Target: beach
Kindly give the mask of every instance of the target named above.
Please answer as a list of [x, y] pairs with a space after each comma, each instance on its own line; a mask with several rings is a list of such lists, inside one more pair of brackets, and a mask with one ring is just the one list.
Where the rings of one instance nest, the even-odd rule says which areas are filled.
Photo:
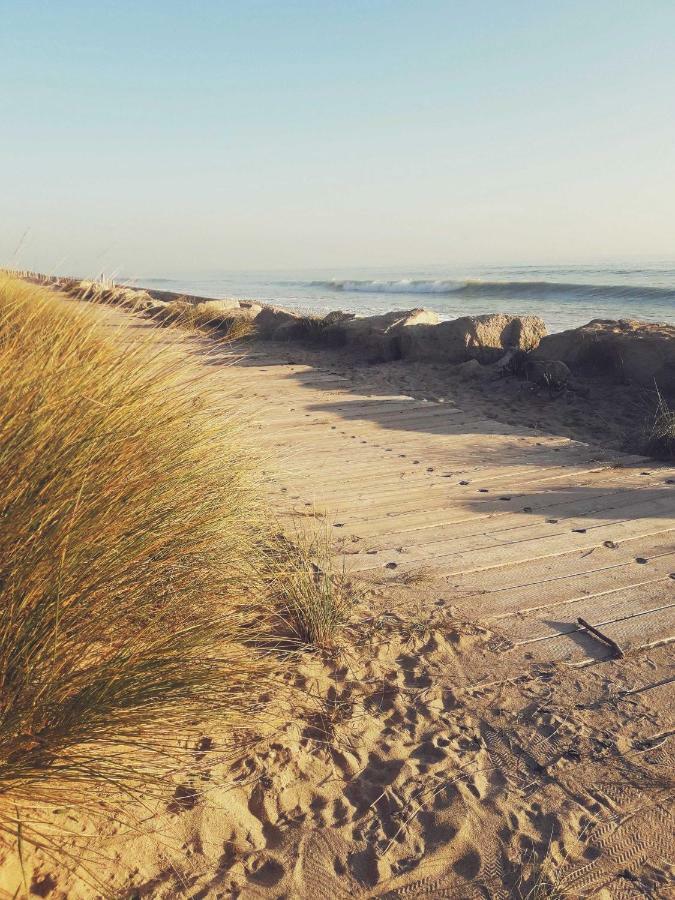
[[[335, 568], [349, 584], [354, 607], [337, 648], [300, 655], [290, 686], [270, 704], [264, 725], [253, 725], [243, 738], [240, 759], [220, 760], [221, 736], [205, 723], [185, 739], [206, 766], [132, 830], [111, 823], [103, 833], [101, 874], [118, 897], [389, 897], [625, 897], [636, 883], [650, 896], [667, 897], [672, 872], [672, 647], [675, 606], [672, 572], [675, 555], [675, 466], [621, 450], [624, 423], [612, 411], [617, 385], [592, 383], [592, 402], [578, 393], [556, 396], [525, 381], [467, 376], [455, 365], [356, 360], [348, 349], [313, 348], [302, 342], [259, 341], [229, 347], [179, 327], [161, 330], [161, 340], [215, 393], [237, 398], [264, 464], [267, 503], [290, 534], [300, 528], [327, 532]], [[38, 854], [32, 877], [40, 896], [94, 897], [98, 892]], [[101, 329], [115, 333], [131, 316], [142, 333], [153, 321], [118, 307], [92, 304]], [[627, 399], [626, 421], [640, 394], [619, 385]]]
[[0, 900], [675, 900], [675, 117], [675, 3], [388, 2], [358, 3], [28, 3], [3, 6], [2, 101], [0, 260]]

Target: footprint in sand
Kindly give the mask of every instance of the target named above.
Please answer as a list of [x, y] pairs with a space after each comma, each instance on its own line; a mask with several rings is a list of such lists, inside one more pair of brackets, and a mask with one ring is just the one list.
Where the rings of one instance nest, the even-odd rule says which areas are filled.
[[482, 863], [482, 859], [480, 853], [474, 849], [470, 849], [453, 864], [454, 871], [468, 880], [474, 879], [480, 871]]
[[198, 792], [191, 786], [182, 784], [177, 786], [172, 799], [167, 808], [169, 812], [176, 813], [192, 810], [197, 804], [199, 797]]

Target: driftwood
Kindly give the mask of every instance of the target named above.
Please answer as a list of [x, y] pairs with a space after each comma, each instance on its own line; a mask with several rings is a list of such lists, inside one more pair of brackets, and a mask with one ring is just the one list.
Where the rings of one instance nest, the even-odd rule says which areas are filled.
[[597, 628], [586, 621], [585, 619], [578, 617], [577, 622], [584, 628], [605, 644], [609, 645], [614, 651], [615, 655], [619, 658], [623, 658], [625, 654], [620, 645], [615, 641], [601, 632]]

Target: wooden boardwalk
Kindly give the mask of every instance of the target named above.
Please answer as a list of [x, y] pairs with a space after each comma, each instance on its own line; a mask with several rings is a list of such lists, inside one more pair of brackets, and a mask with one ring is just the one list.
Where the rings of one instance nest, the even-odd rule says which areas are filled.
[[576, 623], [579, 615], [629, 651], [675, 640], [675, 467], [615, 454], [603, 463], [595, 447], [478, 417], [455, 406], [410, 398], [356, 393], [350, 380], [328, 371], [288, 363], [257, 350], [225, 373], [252, 406], [261, 446], [277, 471], [272, 486], [280, 507], [306, 514], [311, 509], [325, 515], [338, 544], [345, 549], [349, 573], [399, 582], [416, 576], [445, 582], [444, 596], [467, 618], [483, 620], [504, 639], [504, 648], [519, 658], [565, 659], [581, 664], [613, 653]]
[[[271, 501], [280, 513], [318, 514], [326, 520], [351, 574], [377, 581], [429, 580], [465, 618], [486, 622], [515, 660], [559, 659], [581, 664], [610, 656], [614, 651], [576, 624], [580, 615], [629, 652], [675, 640], [675, 466], [599, 452], [597, 448], [523, 427], [503, 425], [451, 404], [419, 401], [409, 397], [360, 392], [349, 379], [327, 369], [288, 363], [273, 345], [257, 345], [236, 362], [207, 349], [209, 344], [167, 329], [164, 339], [204, 371], [212, 386], [234, 398], [249, 413], [258, 448], [269, 462]], [[108, 309], [101, 312], [113, 325], [129, 316]]]

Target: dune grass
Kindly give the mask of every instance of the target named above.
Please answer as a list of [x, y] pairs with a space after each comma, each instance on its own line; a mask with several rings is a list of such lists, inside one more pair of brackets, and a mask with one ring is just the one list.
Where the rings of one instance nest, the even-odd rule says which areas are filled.
[[208, 301], [194, 303], [179, 299], [168, 303], [165, 307], [152, 313], [153, 318], [161, 324], [172, 325], [190, 330], [204, 331], [218, 337], [226, 342], [242, 339], [251, 335], [254, 331], [254, 323], [252, 319], [239, 312], [225, 301]]
[[206, 716], [235, 734], [260, 707], [272, 668], [271, 656], [260, 649], [266, 616], [260, 544], [264, 525], [256, 498], [255, 467], [238, 443], [236, 414], [213, 397], [205, 404], [202, 388], [156, 338], [157, 331], [130, 343], [119, 330], [110, 336], [95, 322], [90, 309], [73, 305], [44, 290], [0, 275], [0, 646], [0, 836], [38, 841], [21, 811], [25, 804], [67, 805], [109, 792], [146, 793], [153, 779], [178, 766], [177, 736]]
[[286, 631], [294, 643], [313, 649], [332, 651], [340, 645], [342, 631], [348, 622], [354, 602], [351, 586], [342, 572], [336, 572], [333, 565], [329, 537], [326, 532], [320, 531], [313, 534], [296, 533], [291, 541], [280, 535], [273, 547], [273, 561], [269, 569], [274, 573], [274, 590], [275, 608], [282, 627], [279, 631]]
[[249, 337], [255, 331], [253, 319], [229, 301], [210, 300], [194, 303], [181, 297], [168, 302], [155, 300], [148, 292], [141, 289], [129, 288], [100, 281], [65, 282], [61, 287], [78, 298], [122, 307], [146, 314], [159, 324], [176, 326], [192, 331], [203, 331], [225, 343]]
[[647, 434], [645, 451], [653, 458], [665, 461], [675, 460], [675, 410], [671, 409], [668, 403], [657, 389], [657, 406]]

